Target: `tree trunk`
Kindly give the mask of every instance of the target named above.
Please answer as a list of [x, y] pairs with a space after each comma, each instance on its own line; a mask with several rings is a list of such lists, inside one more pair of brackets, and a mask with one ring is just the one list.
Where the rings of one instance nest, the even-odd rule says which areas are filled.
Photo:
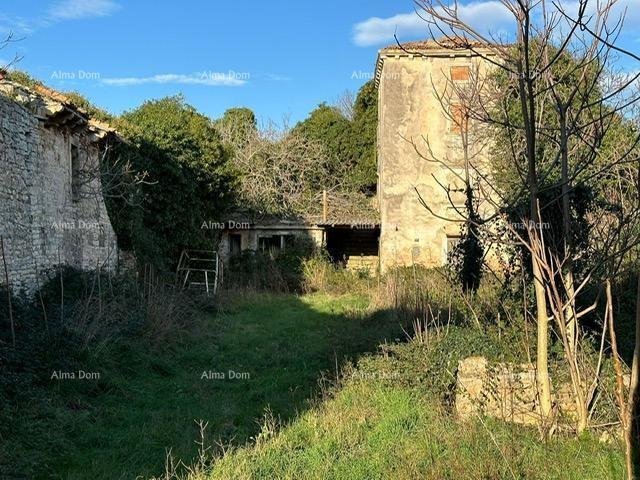
[[608, 324], [611, 340], [612, 354], [614, 363], [616, 382], [616, 388], [615, 392], [618, 405], [621, 424], [623, 431], [625, 443], [625, 452], [626, 476], [627, 480], [633, 480], [633, 454], [631, 441], [632, 429], [630, 414], [624, 394], [624, 384], [622, 364], [618, 352], [616, 332], [614, 326], [613, 303], [611, 288], [611, 283], [608, 278], [606, 281], [606, 295], [607, 299], [606, 310], [606, 317]]
[[[640, 447], [638, 444], [638, 437], [640, 433], [638, 418], [639, 411], [638, 404], [640, 401], [640, 355], [640, 273], [637, 282], [637, 296], [635, 326], [635, 344], [631, 372], [628, 402], [628, 410], [630, 418], [630, 425], [627, 433], [628, 437], [624, 442], [629, 443], [631, 450], [631, 456], [638, 455], [638, 451]], [[629, 458], [632, 475], [630, 478], [637, 478], [639, 472], [635, 472], [634, 458]]]
[[548, 322], [546, 296], [544, 287], [541, 276], [541, 270], [537, 259], [533, 255], [532, 262], [534, 281], [534, 286], [536, 301], [537, 335], [536, 376], [539, 397], [540, 411], [543, 423], [546, 425], [552, 410], [551, 393], [551, 385], [548, 370]]

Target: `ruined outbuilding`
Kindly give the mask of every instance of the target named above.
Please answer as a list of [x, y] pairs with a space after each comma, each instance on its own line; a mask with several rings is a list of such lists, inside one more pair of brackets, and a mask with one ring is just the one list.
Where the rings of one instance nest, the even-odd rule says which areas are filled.
[[[35, 290], [47, 272], [60, 264], [85, 269], [114, 269], [117, 263], [117, 241], [105, 207], [100, 175], [100, 162], [106, 146], [115, 136], [115, 132], [106, 124], [90, 119], [88, 114], [75, 106], [63, 95], [39, 85], [28, 87], [0, 78], [0, 230], [10, 287], [14, 292]], [[5, 284], [5, 271], [2, 265], [0, 284]]]
[[306, 241], [319, 248], [324, 247], [333, 261], [350, 269], [376, 271], [378, 267], [378, 250], [380, 230], [378, 211], [372, 201], [362, 195], [346, 194], [325, 193], [318, 201], [316, 210], [312, 208], [307, 213], [287, 216], [265, 215], [248, 212], [232, 212], [223, 223], [204, 223], [203, 228], [222, 230], [219, 252], [224, 262], [246, 250], [266, 252], [276, 254], [289, 248], [297, 241]]

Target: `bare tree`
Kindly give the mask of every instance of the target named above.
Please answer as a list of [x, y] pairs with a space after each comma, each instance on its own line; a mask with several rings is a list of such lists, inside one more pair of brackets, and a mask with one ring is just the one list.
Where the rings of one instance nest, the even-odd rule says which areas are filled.
[[[10, 68], [14, 66], [23, 58], [16, 53], [12, 59], [5, 65], [0, 65], [0, 79]], [[6, 48], [11, 44], [21, 39], [16, 38], [14, 32], [9, 32], [7, 36], [2, 40], [0, 40], [0, 51]]]
[[[598, 250], [607, 253], [601, 257], [606, 294], [606, 306], [605, 315], [611, 342], [611, 347], [616, 379], [615, 397], [618, 406], [620, 422], [624, 435], [627, 478], [632, 480], [634, 471], [633, 453], [637, 448], [638, 397], [640, 370], [640, 275], [637, 279], [635, 331], [635, 346], [632, 359], [628, 390], [625, 389], [623, 361], [619, 352], [614, 317], [614, 303], [612, 291], [612, 284], [616, 278], [636, 275], [639, 255], [637, 233], [640, 228], [640, 166], [631, 164], [619, 165], [617, 170], [611, 173], [608, 189], [608, 197], [617, 207], [614, 214], [601, 215], [605, 219], [599, 222], [595, 236], [600, 244]], [[615, 148], [628, 149], [629, 138], [616, 138]]]
[[[480, 32], [461, 18], [457, 2], [450, 4], [440, 0], [418, 0], [419, 13], [425, 18], [436, 42], [443, 47], [470, 51], [492, 67], [478, 83], [489, 84], [475, 94], [482, 99], [464, 102], [465, 116], [493, 128], [507, 139], [508, 164], [516, 172], [517, 198], [528, 197], [528, 213], [521, 219], [527, 228], [524, 233], [510, 227], [516, 239], [529, 254], [536, 301], [537, 344], [536, 365], [540, 412], [548, 429], [552, 424], [552, 402], [548, 363], [549, 321], [553, 322], [565, 352], [578, 415], [576, 428], [579, 432], [588, 427], [591, 394], [580, 359], [580, 318], [594, 310], [594, 305], [578, 311], [577, 299], [593, 274], [594, 264], [578, 275], [576, 264], [584, 253], [576, 238], [572, 199], [578, 185], [598, 177], [621, 165], [637, 163], [637, 132], [631, 132], [630, 148], [617, 152], [609, 158], [602, 158], [601, 151], [620, 119], [638, 99], [638, 91], [632, 87], [640, 74], [623, 77], [613, 82], [616, 61], [622, 56], [638, 62], [640, 58], [616, 45], [623, 18], [615, 18], [616, 0], [606, 0], [593, 6], [585, 0], [580, 0], [574, 12], [558, 2], [521, 0], [501, 0], [501, 4], [513, 17], [514, 35], [501, 37]], [[488, 190], [483, 192], [483, 200], [493, 204], [497, 211], [505, 211], [505, 199], [498, 188], [487, 182]], [[558, 234], [545, 230], [545, 215], [549, 215], [555, 205], [560, 205], [562, 225]], [[500, 87], [491, 87], [490, 83], [497, 80]], [[621, 255], [625, 253], [616, 249], [612, 254]]]
[[[137, 202], [132, 194], [136, 186], [144, 184], [152, 184], [148, 180], [148, 171], [140, 172], [133, 168], [131, 161], [123, 158], [114, 153], [114, 144], [108, 140], [100, 142], [95, 146], [98, 150], [98, 155], [86, 154], [81, 156], [81, 161], [77, 173], [76, 186], [79, 198], [95, 200], [101, 202], [104, 198], [117, 199], [127, 205], [136, 206]], [[116, 141], [124, 141], [120, 139]]]
[[309, 139], [300, 133], [290, 129], [285, 121], [281, 127], [270, 121], [263, 128], [248, 129], [246, 135], [239, 139], [223, 129], [220, 133], [225, 144], [230, 145], [233, 152], [232, 161], [239, 174], [239, 194], [241, 206], [259, 215], [266, 214], [290, 215], [307, 213], [313, 206], [318, 204], [316, 195], [319, 190], [339, 190], [345, 174], [336, 174], [325, 149], [320, 143]]
[[334, 103], [335, 108], [339, 110], [343, 116], [349, 120], [353, 120], [354, 114], [354, 109], [356, 97], [354, 93], [350, 90], [345, 90], [336, 100]]

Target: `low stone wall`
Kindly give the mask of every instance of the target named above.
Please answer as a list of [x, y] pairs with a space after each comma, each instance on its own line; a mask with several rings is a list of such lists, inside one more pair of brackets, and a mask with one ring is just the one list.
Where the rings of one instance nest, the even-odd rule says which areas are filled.
[[[498, 418], [509, 422], [528, 425], [538, 425], [540, 419], [534, 366], [530, 364], [519, 364], [497, 363], [491, 364], [485, 357], [469, 357], [459, 362], [457, 376], [455, 405], [456, 413], [459, 419], [466, 420], [482, 415]], [[558, 414], [572, 420], [577, 419], [571, 384], [566, 382], [554, 389], [552, 384], [552, 401]], [[600, 441], [609, 442], [616, 438], [622, 438], [623, 433], [620, 427], [615, 425], [601, 431]], [[630, 374], [624, 374], [623, 382], [627, 392], [630, 385]]]
[[[459, 362], [457, 374], [455, 407], [458, 418], [467, 419], [481, 414], [502, 419], [510, 422], [524, 424], [537, 424], [540, 418], [535, 371], [533, 364], [490, 363], [485, 357], [469, 357]], [[560, 414], [571, 418], [575, 417], [575, 407], [570, 383], [552, 390], [552, 399]]]
[[526, 424], [537, 423], [539, 416], [535, 371], [532, 365], [528, 364], [517, 365], [503, 364], [490, 365], [487, 359], [483, 357], [470, 357], [460, 361], [458, 367], [456, 389], [456, 414], [463, 419], [482, 414], [503, 419], [507, 421]]
[[377, 271], [379, 259], [378, 256], [354, 256], [348, 256], [346, 267], [351, 270], [367, 270], [372, 273], [374, 273]]

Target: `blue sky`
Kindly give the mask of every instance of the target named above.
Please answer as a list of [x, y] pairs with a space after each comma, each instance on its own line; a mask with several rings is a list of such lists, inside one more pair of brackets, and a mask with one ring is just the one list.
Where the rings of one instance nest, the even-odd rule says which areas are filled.
[[[182, 93], [189, 103], [214, 119], [228, 108], [241, 105], [253, 109], [261, 120], [273, 119], [279, 122], [286, 115], [292, 123], [303, 118], [321, 101], [333, 102], [345, 90], [356, 91], [373, 71], [378, 49], [393, 42], [394, 30], [404, 40], [427, 37], [428, 30], [413, 12], [412, 0], [344, 0], [304, 1], [282, 0], [259, 1], [165, 0], [2, 0], [0, 7], [0, 35], [12, 29], [22, 40], [0, 51], [0, 65], [17, 53], [23, 57], [18, 66], [54, 88], [80, 91], [96, 104], [114, 113], [134, 108], [147, 99]], [[464, 7], [469, 20], [484, 28], [501, 29], [507, 20], [495, 0], [466, 2]], [[636, 51], [640, 43], [627, 34], [625, 44]], [[625, 0], [633, 9], [633, 18], [640, 7], [640, 0]]]

